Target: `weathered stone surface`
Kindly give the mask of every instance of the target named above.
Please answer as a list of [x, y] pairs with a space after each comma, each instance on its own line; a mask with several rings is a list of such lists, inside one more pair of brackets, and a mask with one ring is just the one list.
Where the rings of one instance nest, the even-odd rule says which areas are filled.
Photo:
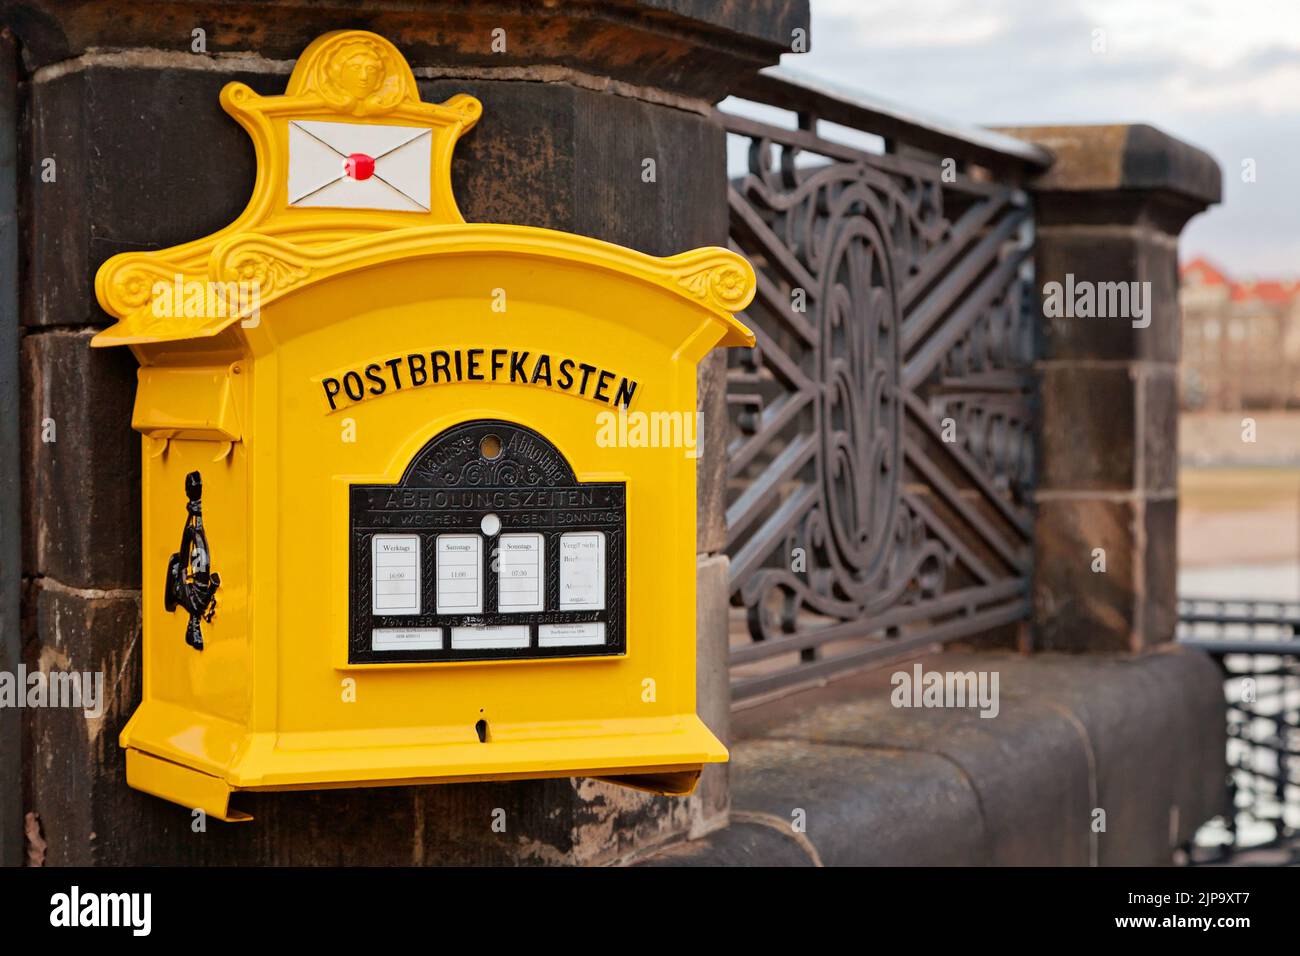
[[[895, 666], [876, 672], [876, 680], [862, 682], [857, 697], [813, 708], [769, 733], [786, 741], [801, 740], [811, 744], [935, 754], [950, 762], [978, 795], [984, 841], [980, 861], [1001, 865], [1051, 864], [1088, 865], [1088, 757], [1085, 744], [1059, 709], [1019, 682], [1031, 676], [1015, 666], [1024, 659], [999, 655], [949, 655], [926, 662], [927, 670], [942, 665], [944, 670], [998, 675], [999, 698], [996, 716], [985, 718], [975, 709], [905, 709], [892, 706], [890, 676], [898, 672], [912, 673], [910, 666]], [[744, 789], [737, 768], [737, 801], [740, 806]]]
[[1150, 865], [1170, 862], [1173, 848], [1189, 839], [1201, 823], [1228, 810], [1223, 785], [1226, 726], [1222, 676], [1216, 664], [1202, 653], [1171, 645], [1136, 656], [1086, 657], [1040, 655], [1004, 664], [1004, 678], [1028, 687], [1031, 680], [1038, 693], [1072, 715], [1086, 733], [1096, 768], [1097, 807], [1106, 811], [1106, 831], [1098, 835], [1099, 865]]
[[721, 552], [726, 546], [726, 529], [725, 525], [728, 422], [726, 399], [727, 354], [719, 348], [705, 358], [700, 365], [697, 378], [699, 422], [697, 473], [697, 553], [704, 554]]
[[[1067, 498], [1040, 500], [1037, 509], [1037, 549], [1034, 586], [1035, 648], [1042, 650], [1083, 651], [1126, 651], [1132, 649], [1136, 631], [1136, 606], [1141, 585], [1137, 571], [1144, 557], [1138, 549], [1139, 502], [1120, 500]], [[1095, 549], [1104, 549], [1105, 572], [1092, 570], [1101, 557], [1094, 554]]]
[[1051, 363], [1041, 366], [1038, 372], [1043, 413], [1040, 437], [1040, 491], [1137, 491], [1171, 495], [1177, 491], [1178, 399], [1176, 366], [1150, 363], [1134, 364]]
[[194, 29], [203, 29], [207, 60], [253, 52], [271, 59], [292, 60], [317, 36], [335, 29], [370, 29], [394, 41], [415, 68], [482, 70], [553, 65], [716, 100], [722, 98], [735, 78], [775, 63], [791, 46], [795, 30], [809, 27], [808, 0], [614, 0], [600, 3], [556, 2], [540, 5], [470, 5], [454, 2], [411, 3], [400, 0], [369, 0], [363, 9], [349, 0], [194, 2], [167, 0], [134, 7], [108, 0], [92, 0], [71, 6], [55, 0], [8, 0], [0, 6], [4, 21], [17, 32], [29, 71], [96, 50], [152, 48], [182, 56], [191, 55]]
[[[205, 832], [193, 832], [191, 811], [127, 788], [123, 768], [109, 775], [107, 763], [96, 787], [94, 862], [103, 865], [574, 865], [604, 864], [662, 843], [689, 829], [684, 799], [655, 797], [592, 780], [551, 780], [456, 785], [244, 794], [235, 796], [235, 804], [255, 817], [250, 825], [229, 825], [210, 820]], [[145, 827], [150, 840], [140, 841], [137, 827]]]
[[[251, 141], [218, 104], [219, 89], [228, 81], [245, 82], [261, 93], [282, 92], [286, 76], [172, 69], [136, 70], [90, 67], [31, 85], [31, 139], [26, 158], [30, 214], [23, 218], [30, 273], [24, 297], [24, 323], [30, 325], [108, 324], [94, 299], [94, 273], [105, 259], [119, 252], [159, 248], [193, 240], [224, 227], [240, 213], [250, 196], [255, 172]], [[42, 163], [47, 157], [55, 161], [55, 182], [42, 181]], [[167, 214], [169, 210], [184, 210], [184, 215]]]
[[1177, 366], [1146, 365], [1139, 369], [1141, 399], [1137, 424], [1141, 448], [1139, 486], [1144, 491], [1171, 495], [1176, 494], [1178, 485], [1179, 406]]
[[1133, 488], [1139, 466], [1136, 433], [1140, 427], [1137, 417], [1138, 399], [1134, 371], [1126, 366], [1064, 365], [1052, 363], [1039, 370], [1042, 417], [1040, 440], [1040, 490], [1125, 490]]
[[979, 799], [960, 769], [938, 754], [909, 752], [904, 748], [861, 748], [796, 739], [766, 739], [739, 741], [732, 750], [733, 817], [743, 812], [759, 812], [792, 827], [799, 821], [824, 865], [975, 865], [987, 859], [988, 839], [980, 814]]
[[140, 615], [138, 591], [78, 591], [47, 581], [39, 581], [31, 588], [30, 632], [23, 662], [30, 672], [37, 670], [47, 674], [73, 672], [100, 675], [104, 706], [99, 716], [88, 716], [84, 710], [46, 707], [22, 710], [28, 773], [26, 810], [38, 814], [46, 844], [45, 865], [87, 865], [95, 863], [102, 833], [97, 822], [104, 785], [116, 768], [119, 786], [125, 790], [125, 773], [116, 736], [140, 699]]
[[[0, 448], [5, 450], [0, 459], [0, 671], [15, 672], [21, 655], [22, 583], [22, 517], [19, 400], [21, 390], [18, 352], [20, 331], [18, 316], [20, 290], [16, 281], [0, 281]], [[0, 707], [0, 866], [21, 866], [27, 853], [21, 837], [24, 826], [21, 767], [23, 734], [17, 710]], [[17, 276], [20, 262], [17, 209], [17, 144], [13, 136], [0, 136], [0, 249], [0, 276]], [[18, 117], [20, 110], [19, 81], [19, 54], [14, 36], [0, 29], [0, 117]]]
[[92, 350], [88, 344], [93, 332], [53, 330], [26, 335], [22, 343], [23, 401], [21, 419], [25, 513], [23, 566], [26, 574], [48, 576], [67, 586], [100, 588], [139, 587], [141, 439], [130, 427], [136, 377], [136, 361], [127, 350]]
[[796, 840], [793, 833], [784, 833], [776, 821], [752, 822], [747, 819], [733, 821], [729, 826], [700, 839], [672, 845], [639, 861], [637, 865], [653, 867], [734, 866], [758, 866], [809, 867], [818, 865], [805, 846]]
[[1218, 164], [1210, 154], [1146, 124], [1112, 124], [1106, 125], [1033, 126], [1003, 127], [1000, 131], [1044, 147], [1053, 153], [1056, 162], [1032, 184], [1036, 191], [1049, 193], [1130, 191], [1163, 192], [1186, 198], [1202, 207], [1220, 202], [1222, 196], [1221, 173]]
[[1095, 766], [1096, 806], [1106, 811], [1106, 831], [1097, 836], [1099, 865], [1145, 865], [1169, 863], [1174, 847], [1189, 840], [1201, 823], [1227, 810], [1222, 784], [1227, 734], [1221, 672], [1211, 659], [1197, 651], [1166, 645], [1133, 657], [1039, 655], [1000, 662], [1005, 687], [1020, 688], [1071, 715], [1085, 733]]
[[[697, 711], [708, 728], [726, 744], [729, 735], [730, 709], [728, 630], [728, 558], [716, 555], [699, 557], [697, 563], [696, 669]], [[690, 803], [693, 818], [692, 835], [697, 836], [726, 825], [729, 807], [728, 764], [707, 765]]]
[[[1173, 639], [1176, 620], [1176, 498], [1082, 499], [1070, 497], [1040, 500], [1037, 509], [1038, 546], [1034, 587], [1035, 648], [1042, 650], [1071, 651], [1134, 651]], [[1097, 548], [1104, 549], [1105, 571], [1093, 571]]]
[[[727, 235], [725, 196], [725, 133], [707, 117], [689, 111], [598, 93], [561, 83], [519, 83], [476, 80], [421, 81], [422, 97], [439, 101], [464, 91], [483, 101], [483, 117], [457, 146], [452, 185], [466, 220], [543, 226], [595, 237], [655, 255], [671, 255], [697, 246], [725, 244]], [[654, 159], [654, 182], [643, 180], [644, 160]]]
[[894, 708], [889, 700], [893, 672], [911, 672], [911, 662], [859, 674], [736, 716], [733, 779], [733, 820], [744, 821], [697, 843], [664, 851], [647, 861], [662, 865], [712, 865], [740, 859], [759, 865], [787, 863], [791, 841], [762, 839], [750, 829], [758, 819], [776, 831], [799, 809], [806, 810], [806, 839], [824, 863], [835, 864], [1159, 865], [1171, 863], [1175, 848], [1186, 843], [1201, 823], [1227, 810], [1222, 781], [1226, 734], [1221, 676], [1215, 663], [1199, 652], [1170, 647], [1136, 656], [946, 653], [920, 658], [923, 672], [996, 672], [999, 676], [999, 713], [984, 719], [975, 710]]
[[1177, 569], [1178, 565], [1177, 522], [1178, 503], [1176, 497], [1150, 498], [1144, 503], [1143, 512], [1144, 535], [1147, 545], [1144, 550], [1144, 571], [1142, 599], [1138, 606], [1140, 626], [1136, 638], [1134, 649], [1151, 647], [1175, 640], [1177, 621]]
[[[1037, 283], [1044, 296], [1043, 360], [1147, 360], [1176, 363], [1180, 347], [1180, 321], [1176, 242], [1162, 233], [1135, 227], [1056, 226], [1040, 228], [1035, 253]], [[1077, 301], [1082, 282], [1117, 293], [1106, 297], [1117, 305], [1124, 303], [1116, 287], [1101, 284], [1124, 283], [1130, 314], [1126, 316], [1084, 317], [1069, 314], [1056, 316], [1047, 315], [1048, 283], [1060, 283], [1064, 300], [1066, 283], [1072, 274]], [[1145, 318], [1135, 315], [1132, 282], [1151, 284], [1138, 288], [1148, 310]], [[1134, 321], [1150, 325], [1134, 328]]]

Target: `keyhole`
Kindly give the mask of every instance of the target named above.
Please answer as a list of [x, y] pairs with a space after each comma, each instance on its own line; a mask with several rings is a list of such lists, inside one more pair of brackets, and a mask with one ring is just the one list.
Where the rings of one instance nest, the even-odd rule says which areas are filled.
[[479, 719], [475, 725], [475, 730], [479, 740], [482, 744], [487, 742], [488, 726], [486, 719]]

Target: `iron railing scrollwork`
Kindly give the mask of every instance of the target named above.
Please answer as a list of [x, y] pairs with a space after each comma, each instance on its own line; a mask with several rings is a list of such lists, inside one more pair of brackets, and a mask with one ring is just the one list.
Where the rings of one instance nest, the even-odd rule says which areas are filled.
[[1224, 782], [1229, 813], [1201, 827], [1192, 856], [1193, 862], [1218, 862], [1244, 850], [1268, 850], [1283, 857], [1272, 862], [1300, 862], [1297, 838], [1300, 833], [1300, 602], [1186, 598], [1179, 600], [1179, 642], [1185, 645], [1200, 648], [1216, 659], [1223, 671], [1228, 741]]
[[[731, 560], [733, 697], [752, 698], [902, 651], [1012, 625], [1028, 616], [1032, 526], [1028, 497], [1033, 481], [1033, 395], [1030, 372], [1035, 353], [1032, 211], [1017, 179], [1043, 157], [985, 133], [964, 139], [774, 77], [763, 75], [753, 96], [797, 112], [798, 125], [791, 129], [724, 112], [727, 131], [747, 145], [747, 168], [730, 186], [731, 242], [757, 268], [759, 293], [744, 317], [758, 337], [755, 349], [733, 352], [727, 384], [732, 430], [728, 453], [727, 549]], [[885, 127], [891, 138], [882, 153], [849, 146], [819, 136], [818, 117], [827, 113]], [[907, 145], [907, 132], [949, 155], [926, 154]]]

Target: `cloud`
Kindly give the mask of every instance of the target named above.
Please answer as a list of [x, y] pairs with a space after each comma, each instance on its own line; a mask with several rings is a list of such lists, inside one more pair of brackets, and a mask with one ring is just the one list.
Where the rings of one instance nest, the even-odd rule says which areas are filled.
[[1207, 77], [1185, 74], [1172, 75], [1166, 82], [1163, 92], [1182, 112], [1221, 113], [1244, 110], [1271, 118], [1300, 115], [1300, 57], [1288, 63], [1278, 63], [1268, 68], [1234, 71], [1238, 75]]
[[922, 5], [906, 0], [887, 0], [866, 4], [858, 0], [820, 0], [815, 4], [819, 12], [839, 23], [849, 39], [862, 48], [908, 48], [921, 44], [932, 47], [959, 46], [988, 41], [1001, 33], [1008, 22], [1004, 13], [981, 9], [973, 12], [970, 3], [959, 0], [932, 0]]
[[[1300, 234], [1300, 161], [1294, 129], [1300, 126], [1300, 3], [1295, 0], [995, 0], [975, 4], [954, 0], [812, 0], [811, 52], [785, 58], [788, 65], [871, 95], [970, 124], [1148, 122], [1212, 152], [1225, 170], [1225, 206], [1193, 221], [1186, 238], [1229, 268], [1260, 272], [1265, 262], [1287, 274], [1300, 274], [1296, 236]], [[1256, 157], [1262, 173], [1256, 183], [1241, 183], [1238, 170], [1243, 157]], [[1105, 49], [1095, 49], [1099, 30]]]
[[1300, 52], [1300, 7], [1291, 0], [1145, 0], [1141, 4], [1127, 0], [1079, 0], [1079, 6], [1084, 15], [1116, 35], [1121, 50], [1134, 56], [1171, 55], [1190, 68], [1225, 69], [1258, 55], [1261, 51], [1277, 49]]

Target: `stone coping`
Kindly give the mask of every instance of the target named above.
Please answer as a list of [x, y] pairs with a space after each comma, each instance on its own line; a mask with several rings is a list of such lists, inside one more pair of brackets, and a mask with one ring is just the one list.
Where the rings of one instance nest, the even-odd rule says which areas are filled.
[[[715, 101], [725, 96], [731, 83], [775, 62], [801, 37], [808, 38], [809, 0], [566, 0], [543, 4], [466, 4], [450, 0], [368, 0], [363, 6], [349, 0], [231, 0], [218, 4], [186, 0], [163, 0], [143, 5], [125, 17], [121, 0], [85, 0], [74, 5], [58, 0], [14, 0], [6, 5], [6, 21], [20, 41], [25, 70], [30, 72], [106, 50], [190, 54], [199, 59], [254, 55], [266, 60], [294, 60], [310, 40], [329, 30], [364, 28], [382, 34], [398, 46], [413, 67], [437, 67], [448, 70], [516, 68], [561, 65], [582, 72]], [[193, 30], [203, 30], [201, 46], [196, 50]]]
[[1216, 160], [1209, 153], [1146, 124], [997, 127], [996, 131], [1033, 143], [1050, 151], [1056, 157], [1054, 164], [1031, 184], [1036, 191], [1066, 192], [1132, 190], [1159, 190], [1169, 192], [1204, 206], [1220, 202], [1222, 197], [1222, 173]]
[[[1221, 672], [1211, 659], [1197, 651], [1171, 646], [1136, 656], [944, 652], [859, 674], [733, 716], [731, 824], [727, 828], [640, 860], [643, 865], [1154, 865], [1170, 863], [1203, 822], [1224, 811], [1225, 710]], [[892, 675], [915, 670], [998, 673], [999, 709], [995, 718], [983, 718], [973, 709], [904, 709], [891, 706]], [[804, 833], [791, 825], [803, 812]]]

